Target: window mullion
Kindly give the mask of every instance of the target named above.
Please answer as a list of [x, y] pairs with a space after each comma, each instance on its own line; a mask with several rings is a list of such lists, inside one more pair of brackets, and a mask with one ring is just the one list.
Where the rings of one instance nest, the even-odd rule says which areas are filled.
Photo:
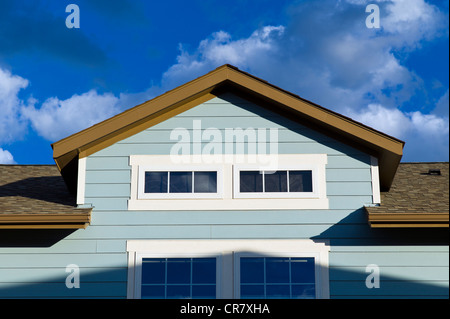
[[290, 190], [290, 181], [289, 170], [287, 170], [287, 191], [289, 194]]
[[262, 175], [262, 185], [263, 187], [262, 192], [265, 193], [265, 171], [261, 171]]
[[170, 177], [171, 175], [169, 170], [167, 173], [168, 174], [167, 187], [167, 192], [169, 195], [170, 191]]

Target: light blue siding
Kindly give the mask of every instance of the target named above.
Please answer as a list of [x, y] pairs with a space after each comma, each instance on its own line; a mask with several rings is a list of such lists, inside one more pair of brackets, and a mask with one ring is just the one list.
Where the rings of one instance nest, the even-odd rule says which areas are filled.
[[[126, 298], [127, 267], [126, 241], [134, 239], [188, 239], [291, 238], [329, 240], [331, 245], [330, 258], [330, 292], [332, 298], [399, 298], [448, 297], [448, 247], [444, 245], [420, 245], [420, 240], [429, 240], [434, 236], [432, 232], [421, 230], [417, 233], [373, 230], [369, 228], [363, 205], [372, 203], [370, 156], [305, 126], [294, 122], [231, 95], [226, 95], [221, 98], [215, 98], [168, 120], [108, 147], [88, 157], [86, 163], [86, 188], [85, 201], [94, 206], [91, 225], [85, 229], [66, 234], [49, 247], [0, 247], [0, 297], [51, 297]], [[131, 182], [130, 155], [148, 155], [168, 154], [177, 141], [169, 138], [173, 128], [184, 128], [192, 132], [193, 121], [201, 120], [202, 128], [217, 127], [224, 137], [226, 128], [278, 128], [280, 154], [299, 154], [324, 153], [328, 155], [326, 170], [327, 194], [330, 210], [192, 211], [182, 208], [178, 211], [128, 211], [127, 202], [130, 196]], [[369, 264], [377, 264], [381, 270], [381, 289], [368, 289], [365, 285], [366, 274], [365, 267]], [[65, 285], [65, 266], [75, 264], [80, 267], [81, 289], [68, 289]]]

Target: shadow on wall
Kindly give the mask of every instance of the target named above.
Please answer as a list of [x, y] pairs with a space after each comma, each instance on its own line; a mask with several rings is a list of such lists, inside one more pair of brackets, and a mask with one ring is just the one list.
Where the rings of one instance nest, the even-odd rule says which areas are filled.
[[[107, 298], [127, 298], [127, 278], [128, 274], [126, 253], [116, 253], [115, 261], [111, 262], [111, 254], [80, 254], [72, 253], [56, 254], [48, 260], [44, 258], [46, 252], [40, 253], [36, 252], [30, 253], [17, 254], [17, 248], [12, 255], [7, 253], [7, 249], [3, 248], [0, 257], [0, 298]], [[366, 265], [372, 256], [367, 256], [368, 251], [352, 256], [346, 252], [339, 254], [332, 251], [330, 255], [330, 267], [319, 271], [328, 271], [330, 279], [329, 283], [330, 297], [346, 299], [365, 298], [375, 298], [390, 299], [403, 298], [407, 299], [420, 298], [434, 298], [447, 299], [449, 294], [448, 285], [448, 267], [443, 266], [419, 267], [405, 267], [402, 263], [397, 264], [394, 251], [394, 261], [390, 261], [388, 267], [380, 266], [379, 281], [381, 287], [369, 289], [365, 283], [372, 274], [366, 271]], [[79, 273], [79, 288], [67, 288], [66, 282], [73, 272], [65, 268], [78, 261]], [[261, 257], [265, 256], [255, 252], [255, 256]]]
[[434, 245], [441, 245], [449, 247], [449, 232], [447, 228], [371, 228], [368, 223], [366, 213], [364, 207], [354, 211], [338, 222], [334, 224], [318, 235], [310, 238], [317, 240], [329, 240], [331, 246], [372, 246], [383, 245], [388, 246], [401, 245], [417, 245], [421, 246]]

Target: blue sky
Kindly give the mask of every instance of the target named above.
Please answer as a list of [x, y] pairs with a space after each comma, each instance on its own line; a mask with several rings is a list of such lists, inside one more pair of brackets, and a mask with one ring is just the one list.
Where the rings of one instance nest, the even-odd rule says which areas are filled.
[[[229, 0], [155, 1], [133, 0], [0, 0], [0, 163], [37, 164], [54, 163], [50, 144], [199, 76], [225, 63], [229, 63], [316, 103], [406, 141], [404, 161], [449, 161], [449, 1], [413, 0], [290, 0]], [[380, 10], [380, 29], [367, 28], [365, 22], [368, 15], [365, 11], [367, 4], [377, 4]], [[77, 4], [80, 10], [80, 28], [67, 28], [65, 22], [67, 17], [66, 6], [72, 3]]]

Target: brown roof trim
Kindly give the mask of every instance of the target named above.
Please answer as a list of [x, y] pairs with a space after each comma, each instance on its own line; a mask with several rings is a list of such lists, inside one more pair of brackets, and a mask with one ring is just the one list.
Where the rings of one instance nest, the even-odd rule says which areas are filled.
[[[118, 141], [167, 119], [214, 97], [215, 92], [220, 92], [221, 88], [233, 88], [245, 93], [270, 102], [292, 119], [301, 118], [312, 123], [319, 129], [324, 129], [334, 135], [343, 137], [346, 142], [375, 156], [379, 159], [381, 187], [385, 189], [389, 188], [403, 153], [404, 142], [395, 138], [375, 130], [358, 122], [303, 99], [296, 95], [273, 85], [261, 79], [240, 70], [233, 66], [226, 64], [200, 77], [104, 121], [52, 144], [55, 161], [66, 181], [73, 184], [73, 177], [77, 174], [71, 170], [65, 169], [68, 164], [73, 167], [78, 167], [74, 162], [80, 158], [85, 157], [113, 144]], [[69, 189], [75, 189], [69, 185]]]
[[52, 213], [30, 214], [0, 214], [0, 229], [85, 229], [90, 224], [91, 218], [91, 209], [83, 209], [83, 212], [77, 213]]
[[447, 213], [376, 213], [368, 213], [368, 217], [369, 223], [372, 228], [431, 228], [429, 227], [438, 228], [449, 228], [449, 214]]

